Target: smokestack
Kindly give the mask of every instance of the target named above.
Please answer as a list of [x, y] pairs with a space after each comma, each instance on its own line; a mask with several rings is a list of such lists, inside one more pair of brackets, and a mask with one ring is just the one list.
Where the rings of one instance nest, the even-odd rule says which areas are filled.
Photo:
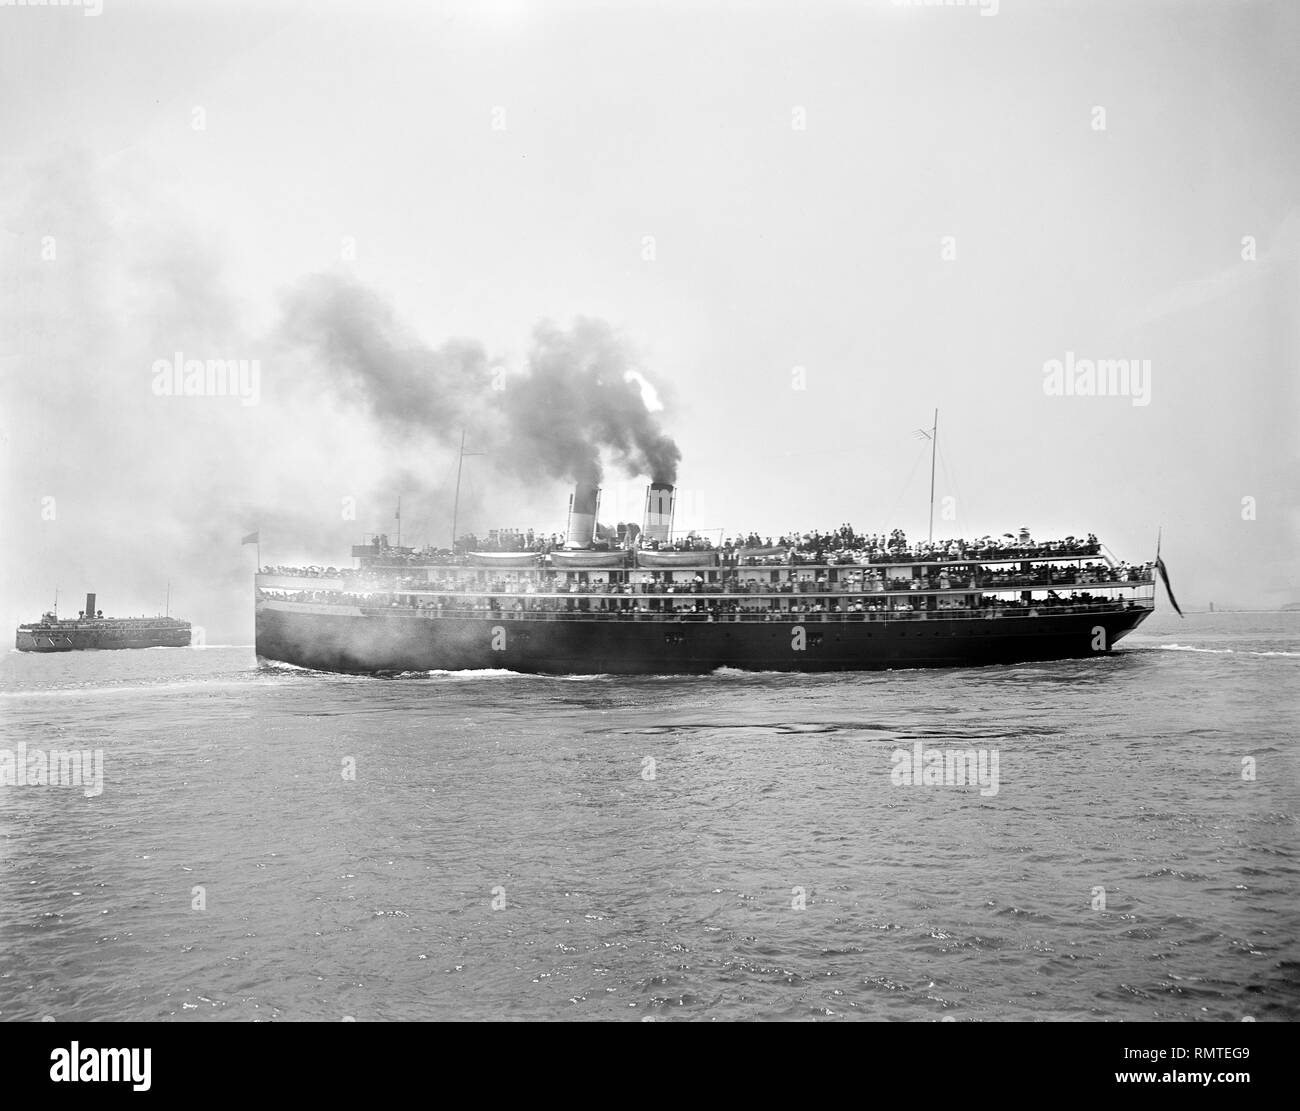
[[567, 533], [566, 548], [585, 549], [592, 547], [595, 534], [600, 490], [595, 484], [578, 482], [571, 499]]
[[94, 617], [95, 613], [96, 594], [92, 593], [86, 594], [85, 615], [88, 619]]
[[675, 488], [671, 483], [654, 482], [647, 488], [643, 535], [644, 541], [668, 542], [672, 530], [675, 504]]

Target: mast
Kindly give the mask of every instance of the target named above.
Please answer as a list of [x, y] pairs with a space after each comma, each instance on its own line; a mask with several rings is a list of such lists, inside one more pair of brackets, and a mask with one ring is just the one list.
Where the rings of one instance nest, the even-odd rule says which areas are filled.
[[932, 459], [930, 493], [929, 520], [929, 542], [933, 542], [933, 520], [935, 477], [935, 461], [937, 449], [937, 435], [938, 409], [936, 408], [934, 416], [934, 424], [932, 430]]
[[466, 452], [464, 448], [466, 432], [462, 429], [458, 461], [456, 486], [453, 510], [450, 547], [454, 556], [455, 549], [457, 522], [463, 461], [465, 457], [484, 454], [479, 452]]
[[167, 583], [165, 609], [165, 616], [169, 617], [170, 582], [168, 579]]
[[397, 547], [401, 548], [401, 527], [400, 504], [400, 493], [397, 499], [397, 504], [395, 517], [397, 528]]
[[450, 548], [454, 557], [456, 537], [461, 478], [463, 466], [465, 437], [465, 429], [462, 430], [458, 459], [457, 476], [451, 527], [451, 537]]

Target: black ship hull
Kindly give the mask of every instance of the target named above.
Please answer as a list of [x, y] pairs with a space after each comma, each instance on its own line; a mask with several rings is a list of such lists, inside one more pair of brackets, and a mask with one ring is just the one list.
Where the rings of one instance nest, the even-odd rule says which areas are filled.
[[337, 607], [289, 606], [258, 602], [256, 620], [256, 651], [259, 658], [313, 669], [362, 674], [489, 669], [551, 674], [701, 674], [724, 668], [758, 671], [814, 672], [969, 666], [1103, 655], [1148, 615], [1149, 608], [1136, 607], [1085, 613], [947, 617], [931, 614], [884, 618], [880, 615], [784, 615], [777, 621], [554, 616], [548, 619], [516, 619], [503, 615], [432, 617], [413, 612], [363, 612]]

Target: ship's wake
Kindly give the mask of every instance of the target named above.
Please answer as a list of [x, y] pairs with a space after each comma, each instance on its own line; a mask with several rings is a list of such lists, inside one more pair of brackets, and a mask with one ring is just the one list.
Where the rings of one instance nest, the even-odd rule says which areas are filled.
[[1209, 648], [1172, 643], [1153, 646], [1128, 645], [1125, 650], [1148, 651], [1169, 651], [1188, 652], [1204, 654], [1227, 654], [1266, 657], [1300, 657], [1300, 652], [1296, 652], [1280, 650], [1255, 650], [1224, 648]]

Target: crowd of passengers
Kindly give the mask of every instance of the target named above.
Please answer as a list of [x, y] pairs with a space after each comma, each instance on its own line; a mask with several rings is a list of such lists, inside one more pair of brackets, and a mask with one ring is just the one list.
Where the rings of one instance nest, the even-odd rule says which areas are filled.
[[858, 533], [847, 522], [834, 531], [784, 534], [775, 539], [753, 532], [723, 539], [717, 544], [693, 533], [670, 543], [652, 541], [643, 546], [652, 550], [671, 551], [717, 550], [724, 558], [747, 562], [882, 563], [911, 559], [923, 562], [966, 559], [996, 559], [1099, 555], [1100, 545], [1094, 533], [1082, 538], [1070, 536], [1058, 541], [1034, 541], [1027, 529], [1021, 529], [1018, 535], [986, 536], [975, 539], [956, 538], [911, 543], [900, 528], [887, 535]]
[[[776, 620], [785, 615], [915, 614], [927, 611], [923, 599], [876, 599], [860, 596], [840, 599], [797, 601], [782, 607], [780, 603], [751, 604], [735, 601], [677, 599], [657, 609], [638, 601], [628, 605], [601, 603], [609, 609], [576, 610], [573, 599], [498, 597], [400, 600], [390, 596], [363, 599], [329, 591], [274, 592], [258, 591], [261, 597], [293, 602], [410, 610], [434, 616], [489, 614], [507, 617], [541, 613], [628, 614], [667, 618], [738, 615], [752, 619]], [[1033, 611], [1063, 607], [1090, 610], [1119, 610], [1136, 604], [1119, 599], [1073, 592], [1066, 598], [1050, 590], [1046, 598], [1028, 601], [985, 595], [979, 599], [978, 612]], [[939, 599], [937, 609], [951, 615], [954, 611], [977, 612], [954, 599]]]
[[[565, 536], [556, 532], [547, 536], [529, 529], [525, 531], [517, 530], [493, 530], [485, 537], [479, 537], [475, 534], [467, 534], [457, 538], [456, 547], [459, 552], [509, 552], [546, 554], [563, 547]], [[616, 540], [621, 541], [626, 538], [619, 534]], [[609, 540], [616, 539], [610, 535]], [[621, 530], [627, 526], [619, 526]]]
[[[968, 559], [998, 559], [1084, 556], [1100, 554], [1100, 545], [1095, 535], [1090, 533], [1086, 538], [1067, 537], [1062, 540], [1035, 541], [1025, 528], [1018, 535], [986, 536], [975, 539], [950, 538], [942, 540], [909, 542], [903, 530], [897, 529], [889, 534], [859, 534], [847, 523], [833, 531], [783, 535], [773, 544], [770, 537], [760, 542], [757, 534], [727, 541], [723, 550], [734, 551], [745, 563], [778, 562], [783, 559], [820, 563], [885, 563], [911, 559], [921, 563]], [[745, 555], [747, 550], [766, 547], [785, 549], [781, 553], [764, 556]]]
[[[1094, 534], [1051, 541], [1035, 541], [1026, 528], [1017, 534], [909, 542], [904, 531], [897, 528], [887, 535], [859, 533], [848, 522], [834, 530], [784, 534], [776, 538], [752, 532], [722, 539], [717, 543], [693, 532], [670, 542], [651, 540], [640, 545], [650, 551], [717, 551], [724, 558], [750, 562], [882, 563], [910, 559], [925, 561], [1085, 556], [1100, 554], [1100, 544]], [[389, 549], [387, 535], [378, 535], [372, 542], [376, 555], [383, 554], [387, 564], [450, 564], [464, 552], [547, 553], [564, 548], [564, 534], [504, 529], [491, 531], [485, 538], [469, 533], [457, 539], [455, 554], [450, 549], [429, 547], [405, 554]], [[636, 524], [599, 527], [596, 546], [619, 549], [633, 545], [640, 533]]]
[[1120, 563], [1114, 567], [1089, 562], [1082, 567], [1041, 566], [1027, 573], [1014, 569], [942, 568], [936, 573], [919, 577], [888, 576], [882, 571], [868, 569], [852, 579], [831, 583], [826, 573], [808, 574], [798, 581], [774, 584], [755, 581], [706, 582], [700, 574], [693, 581], [624, 583], [493, 579], [485, 581], [447, 577], [428, 579], [415, 576], [387, 577], [361, 572], [343, 574], [344, 589], [358, 591], [401, 589], [446, 593], [473, 591], [512, 594], [558, 593], [591, 594], [669, 594], [692, 593], [721, 594], [758, 593], [877, 593], [930, 590], [1044, 587], [1152, 581], [1153, 565]]

